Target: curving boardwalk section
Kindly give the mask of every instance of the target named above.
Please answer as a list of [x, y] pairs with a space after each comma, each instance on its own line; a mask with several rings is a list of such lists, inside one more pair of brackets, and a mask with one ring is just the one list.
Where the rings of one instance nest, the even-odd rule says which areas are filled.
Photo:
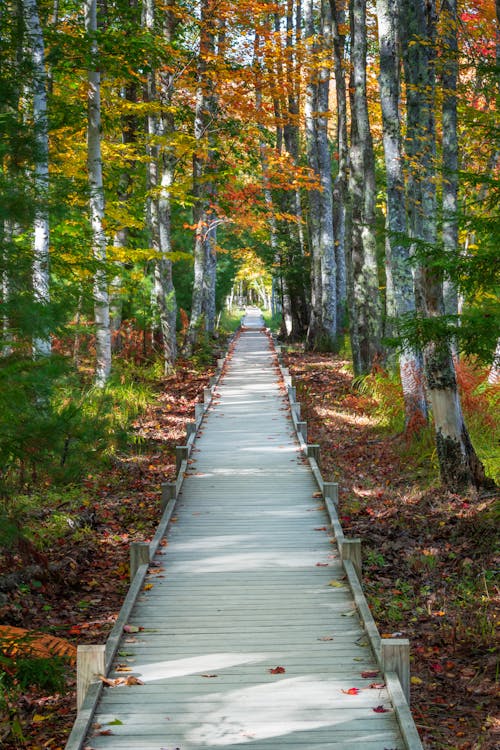
[[[199, 750], [204, 749], [295, 750], [401, 750], [405, 747], [385, 689], [369, 687], [376, 679], [360, 675], [378, 668], [358, 617], [316, 484], [296, 440], [283, 387], [279, 383], [275, 358], [259, 317], [251, 314], [244, 323], [251, 327], [242, 333], [199, 432], [165, 546], [161, 546], [128, 623], [142, 630], [124, 635], [111, 677], [135, 674], [145, 684], [104, 689], [94, 721], [100, 726], [87, 738], [86, 747], [110, 750]], [[343, 692], [359, 687], [357, 695]]]

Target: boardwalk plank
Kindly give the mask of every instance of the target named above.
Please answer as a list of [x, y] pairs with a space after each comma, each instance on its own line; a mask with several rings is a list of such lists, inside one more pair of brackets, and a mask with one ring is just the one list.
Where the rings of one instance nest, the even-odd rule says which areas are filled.
[[[316, 483], [296, 440], [284, 389], [277, 381], [274, 355], [257, 319], [246, 321], [257, 326], [242, 333], [198, 432], [165, 546], [159, 548], [128, 622], [145, 630], [124, 635], [112, 667], [112, 677], [137, 675], [145, 684], [103, 689], [94, 720], [111, 735], [92, 733], [86, 745], [97, 750], [197, 750], [206, 749], [299, 750], [403, 750], [404, 745], [393, 710], [376, 714], [374, 706], [391, 706], [387, 691], [368, 687], [370, 680], [361, 677], [361, 671], [378, 669], [357, 614]], [[356, 696], [341, 692], [354, 686], [361, 690]], [[268, 669], [284, 667], [285, 673], [271, 674]]]

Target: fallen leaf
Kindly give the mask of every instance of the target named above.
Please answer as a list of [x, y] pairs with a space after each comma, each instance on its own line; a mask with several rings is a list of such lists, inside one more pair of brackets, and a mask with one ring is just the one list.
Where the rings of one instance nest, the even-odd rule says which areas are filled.
[[268, 669], [268, 672], [272, 674], [278, 674], [285, 673], [285, 668], [281, 666], [276, 666], [278, 667]]
[[144, 585], [143, 590], [146, 591], [151, 590], [154, 586], [154, 584], [150, 583]]
[[331, 587], [339, 588], [344, 586], [341, 582], [336, 580], [331, 580], [328, 585]]
[[350, 695], [356, 695], [360, 693], [360, 688], [354, 687], [353, 687], [346, 690], [342, 689], [342, 693]]
[[328, 563], [321, 562], [317, 562], [316, 565], [318, 567], [328, 567]]
[[139, 626], [131, 625], [128, 625], [128, 624], [123, 627], [123, 631], [127, 633], [136, 633], [140, 631], [141, 629]]
[[322, 498], [323, 496], [322, 492], [318, 492], [320, 491], [312, 493], [312, 497], [315, 498]]
[[416, 676], [412, 676], [410, 679], [411, 684], [415, 685], [419, 685], [423, 684], [423, 680], [420, 678]]
[[383, 704], [378, 706], [372, 709], [374, 713], [384, 713], [389, 712], [389, 709], [384, 708]]
[[142, 681], [138, 678], [133, 676], [128, 676], [130, 677], [127, 677], [124, 684], [128, 686], [135, 685], [144, 685], [144, 682]]
[[132, 670], [132, 668], [127, 665], [122, 664], [118, 664], [115, 670], [117, 672], [131, 672]]
[[384, 682], [374, 682], [373, 684], [372, 682], [369, 686], [370, 689], [382, 689], [386, 687]]
[[317, 531], [327, 531], [327, 527], [325, 526], [321, 526], [323, 527], [315, 527], [314, 530]]
[[122, 721], [117, 718], [112, 721], [108, 722], [109, 727], [110, 726], [117, 725], [123, 725], [123, 721]]
[[96, 733], [99, 736], [108, 736], [113, 735], [113, 731], [109, 729], [105, 729], [107, 730], [101, 730]]
[[364, 671], [361, 673], [361, 677], [364, 678], [374, 678], [378, 676], [379, 674], [379, 670], [375, 670], [373, 671]]
[[316, 640], [323, 641], [332, 641], [335, 639], [331, 636], [323, 636], [321, 637], [320, 637]]
[[208, 678], [215, 678], [219, 676], [216, 674], [202, 674], [201, 677]]

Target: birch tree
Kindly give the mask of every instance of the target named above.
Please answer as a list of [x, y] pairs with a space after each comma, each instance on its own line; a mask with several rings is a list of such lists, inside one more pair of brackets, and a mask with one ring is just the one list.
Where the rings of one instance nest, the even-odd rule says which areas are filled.
[[417, 309], [426, 321], [427, 336], [423, 348], [425, 375], [434, 419], [437, 453], [442, 481], [453, 491], [461, 491], [469, 486], [478, 487], [486, 483], [484, 469], [474, 450], [463, 418], [449, 341], [433, 336], [433, 323], [444, 314], [442, 275], [433, 258], [437, 245], [436, 145], [435, 106], [435, 47], [436, 10], [434, 2], [423, 0], [402, 0], [403, 15], [402, 20], [404, 61], [407, 90], [407, 143], [409, 180], [408, 187], [410, 234], [414, 241], [419, 259], [416, 277], [416, 291]]
[[[441, 21], [443, 28], [443, 48], [444, 57], [441, 76], [443, 93], [442, 104], [442, 164], [443, 168], [442, 197], [443, 222], [442, 226], [443, 248], [446, 255], [455, 256], [458, 251], [458, 198], [459, 186], [458, 182], [459, 162], [457, 106], [457, 89], [458, 73], [457, 4], [456, 0], [441, 0]], [[445, 275], [444, 282], [444, 297], [445, 313], [454, 315], [458, 314], [458, 302], [456, 285]]]
[[104, 227], [105, 204], [102, 167], [101, 144], [101, 110], [100, 77], [96, 36], [97, 30], [97, 13], [96, 0], [85, 0], [84, 6], [86, 31], [89, 36], [91, 57], [88, 73], [88, 91], [87, 102], [88, 114], [87, 137], [88, 156], [87, 160], [90, 198], [90, 218], [92, 237], [92, 247], [95, 265], [93, 293], [94, 297], [94, 311], [96, 331], [96, 359], [95, 382], [98, 387], [104, 387], [111, 373], [111, 345], [109, 299], [106, 264], [107, 258], [107, 243]]
[[32, 279], [34, 299], [39, 307], [38, 319], [42, 322], [33, 339], [33, 356], [49, 356], [51, 352], [51, 341], [48, 329], [47, 313], [50, 302], [49, 241], [49, 155], [47, 93], [47, 75], [45, 65], [45, 50], [43, 34], [36, 0], [22, 0], [26, 34], [32, 65], [32, 87], [35, 163], [34, 178], [35, 200], [35, 213], [33, 231], [33, 264]]
[[[147, 74], [146, 97], [149, 104], [147, 120], [148, 138], [148, 214], [152, 245], [155, 252], [153, 283], [153, 308], [158, 315], [162, 337], [164, 368], [166, 374], [171, 372], [177, 355], [176, 334], [176, 322], [177, 312], [175, 292], [172, 279], [172, 265], [170, 255], [172, 251], [171, 236], [171, 216], [170, 193], [173, 181], [174, 160], [171, 149], [171, 140], [174, 130], [172, 110], [173, 82], [173, 72], [166, 65], [159, 77], [153, 66]], [[174, 36], [175, 24], [171, 8], [162, 8], [159, 12], [155, 5], [155, 0], [145, 0], [143, 7], [143, 25], [152, 34], [160, 32], [167, 49], [171, 48]], [[158, 115], [158, 100], [160, 104], [160, 112]]]
[[215, 83], [210, 71], [210, 61], [215, 55], [215, 36], [213, 28], [213, 4], [211, 0], [202, 0], [200, 8], [200, 46], [197, 75], [197, 84], [194, 119], [195, 150], [193, 156], [193, 194], [195, 202], [193, 210], [193, 216], [195, 228], [193, 288], [190, 319], [183, 350], [186, 356], [191, 356], [199, 331], [204, 324], [203, 317], [204, 312], [210, 304], [209, 291], [215, 271], [215, 225], [215, 218], [212, 207], [214, 184], [209, 175], [210, 165], [209, 160], [210, 152], [208, 134], [213, 114], [213, 90]]
[[313, 0], [307, 0], [305, 8], [306, 32], [308, 44], [310, 70], [306, 90], [305, 117], [307, 150], [309, 165], [317, 177], [318, 187], [309, 191], [309, 231], [312, 257], [311, 280], [311, 316], [308, 333], [309, 345], [316, 349], [331, 350], [336, 349], [338, 333], [336, 295], [337, 291], [333, 203], [332, 169], [328, 133], [329, 114], [330, 67], [328, 61], [331, 56], [332, 30], [330, 4], [321, 0], [319, 36], [315, 29], [314, 20], [315, 9]]
[[368, 112], [366, 77], [367, 38], [366, 33], [366, 0], [351, 0], [350, 17], [352, 42], [351, 61], [351, 130], [349, 187], [350, 195], [350, 241], [349, 250], [351, 281], [350, 323], [354, 370], [356, 374], [368, 373], [380, 351], [381, 331], [381, 313], [378, 286], [375, 227], [375, 207], [376, 193], [374, 152]]
[[[410, 250], [407, 240], [407, 230], [403, 155], [401, 133], [400, 110], [399, 10], [397, 0], [377, 0], [377, 11], [380, 65], [379, 81], [383, 128], [383, 140], [386, 178], [387, 228], [386, 245], [387, 307], [389, 316], [396, 320], [415, 313], [415, 300], [413, 275], [410, 263]], [[405, 408], [405, 421], [407, 429], [426, 422], [427, 412], [421, 358], [417, 351], [408, 345], [404, 345], [399, 357], [399, 364]]]

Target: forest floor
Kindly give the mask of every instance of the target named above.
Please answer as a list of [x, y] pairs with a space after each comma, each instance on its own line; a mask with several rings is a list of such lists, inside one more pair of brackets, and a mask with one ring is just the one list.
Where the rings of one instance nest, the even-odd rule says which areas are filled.
[[[339, 482], [341, 519], [346, 535], [362, 537], [364, 549], [364, 586], [377, 623], [382, 634], [409, 637], [412, 649], [412, 709], [426, 749], [489, 750], [500, 747], [500, 721], [494, 714], [499, 668], [494, 648], [495, 616], [498, 620], [498, 593], [492, 575], [499, 562], [494, 557], [495, 522], [492, 495], [475, 497], [452, 495], [434, 486], [427, 486], [402, 437], [384, 434], [373, 417], [373, 401], [352, 387], [352, 378], [342, 360], [326, 355], [295, 353], [287, 355], [309, 431], [309, 442], [320, 442], [323, 477]], [[0, 623], [48, 632], [76, 643], [103, 643], [116, 617], [128, 587], [128, 543], [150, 539], [159, 520], [160, 482], [175, 479], [175, 446], [184, 443], [186, 422], [193, 420], [194, 408], [212, 371], [200, 374], [182, 362], [175, 376], [157, 383], [158, 399], [134, 425], [139, 441], [131, 452], [116, 459], [111, 470], [85, 478], [80, 511], [88, 526], [64, 534], [44, 555], [49, 562], [61, 562], [59, 575], [48, 575], [12, 589], [0, 602]], [[5, 750], [62, 750], [75, 717], [75, 672], [69, 668], [64, 689], [52, 695], [41, 689], [26, 688], [0, 708], [0, 746]], [[20, 570], [33, 562], [28, 551], [19, 550], [8, 564]], [[16, 730], [7, 737], [5, 731], [8, 721]], [[5, 570], [6, 559], [0, 555], [0, 570]]]

